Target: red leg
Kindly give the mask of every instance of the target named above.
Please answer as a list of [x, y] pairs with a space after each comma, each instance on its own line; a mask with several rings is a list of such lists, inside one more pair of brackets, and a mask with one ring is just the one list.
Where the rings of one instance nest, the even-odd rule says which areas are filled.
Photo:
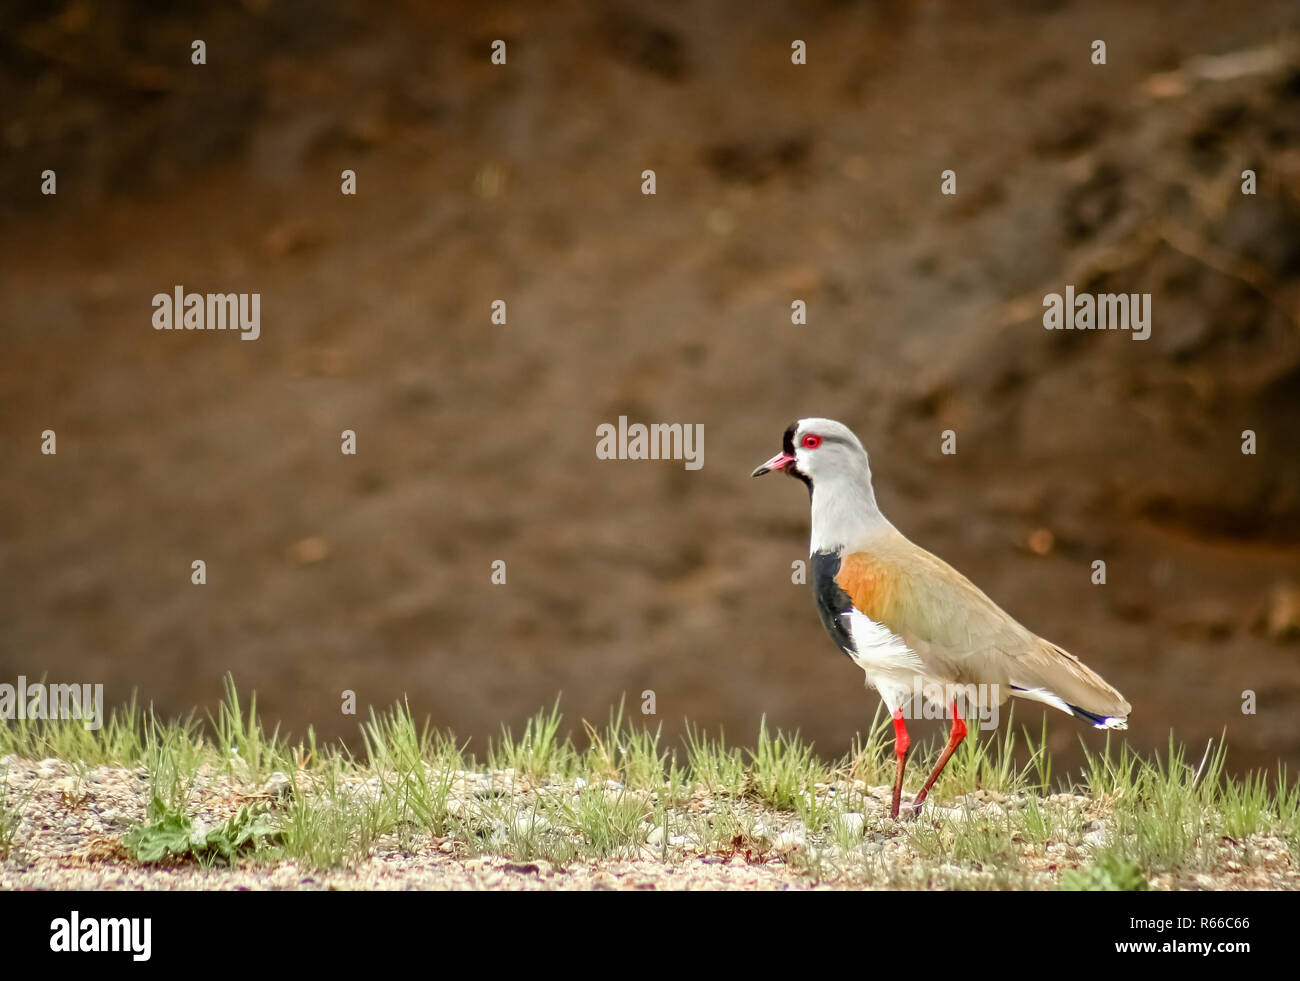
[[953, 716], [953, 721], [949, 739], [944, 751], [935, 767], [920, 792], [914, 799], [911, 806], [914, 814], [918, 812], [929, 791], [945, 767], [954, 752], [967, 735], [967, 728], [965, 723], [958, 713], [955, 699], [952, 706]]
[[897, 769], [893, 790], [890, 817], [896, 820], [899, 816], [903, 779], [906, 761], [910, 748], [910, 738], [906, 730], [901, 709], [896, 709], [892, 714], [895, 733], [895, 749], [897, 757]]

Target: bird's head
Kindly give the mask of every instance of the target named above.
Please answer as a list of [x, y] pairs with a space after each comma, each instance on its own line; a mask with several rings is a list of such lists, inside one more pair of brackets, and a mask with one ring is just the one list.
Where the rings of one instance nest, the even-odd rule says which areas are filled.
[[751, 476], [758, 477], [778, 470], [801, 480], [811, 488], [819, 482], [832, 483], [842, 480], [853, 482], [870, 479], [867, 455], [861, 443], [851, 430], [841, 423], [826, 418], [805, 418], [791, 424], [784, 433], [782, 451], [754, 470]]
[[777, 470], [798, 478], [808, 487], [811, 500], [811, 529], [810, 552], [838, 551], [863, 546], [891, 526], [880, 512], [875, 499], [867, 453], [855, 434], [841, 423], [823, 418], [804, 418], [790, 425], [784, 433], [782, 451], [754, 470], [752, 476], [758, 477]]

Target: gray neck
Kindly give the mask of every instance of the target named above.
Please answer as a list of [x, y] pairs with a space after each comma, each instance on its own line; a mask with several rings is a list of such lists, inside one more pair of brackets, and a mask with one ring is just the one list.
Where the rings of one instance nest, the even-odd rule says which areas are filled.
[[893, 527], [880, 512], [874, 495], [869, 470], [859, 475], [846, 475], [820, 479], [814, 483], [811, 500], [811, 530], [810, 553], [854, 551], [864, 549], [885, 530]]

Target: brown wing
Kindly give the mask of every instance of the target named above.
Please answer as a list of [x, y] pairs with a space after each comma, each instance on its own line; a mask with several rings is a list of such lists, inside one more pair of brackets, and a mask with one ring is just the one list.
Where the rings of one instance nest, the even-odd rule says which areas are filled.
[[1011, 689], [1041, 689], [1089, 715], [1123, 718], [1131, 709], [1120, 693], [1070, 653], [1028, 631], [969, 580], [939, 558], [912, 543], [896, 532], [873, 544], [871, 553], [853, 553], [843, 558], [837, 581], [860, 611], [900, 636], [934, 674], [960, 683], [999, 684]]

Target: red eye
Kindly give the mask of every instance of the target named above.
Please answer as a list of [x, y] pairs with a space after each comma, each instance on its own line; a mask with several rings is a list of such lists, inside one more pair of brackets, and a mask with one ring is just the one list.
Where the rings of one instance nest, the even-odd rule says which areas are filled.
[[820, 436], [813, 434], [807, 434], [802, 438], [801, 443], [802, 446], [809, 449], [816, 449], [821, 445], [822, 439]]

